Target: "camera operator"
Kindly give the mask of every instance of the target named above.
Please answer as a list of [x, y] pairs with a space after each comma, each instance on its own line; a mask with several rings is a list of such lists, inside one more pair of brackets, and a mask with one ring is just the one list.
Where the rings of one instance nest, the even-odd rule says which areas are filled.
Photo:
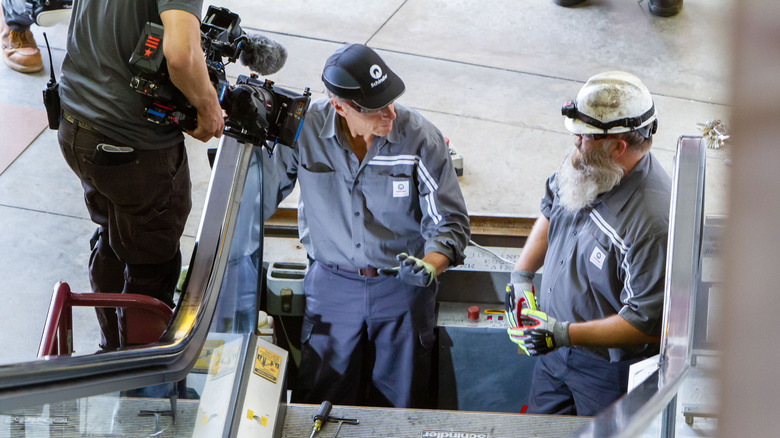
[[[63, 63], [60, 90], [62, 113], [58, 136], [62, 152], [69, 166], [81, 180], [88, 212], [98, 227], [91, 241], [89, 275], [93, 292], [137, 293], [152, 296], [173, 307], [173, 295], [182, 263], [179, 242], [191, 205], [188, 161], [182, 133], [176, 125], [157, 125], [150, 123], [142, 116], [145, 98], [129, 86], [132, 75], [128, 62], [141, 36], [145, 23], [152, 22], [164, 25], [162, 46], [171, 80], [197, 110], [197, 128], [188, 134], [203, 142], [221, 135], [224, 123], [216, 92], [209, 79], [200, 40], [200, 19], [202, 1], [145, 0], [108, 2], [95, 0], [80, 0], [74, 6], [67, 38], [67, 53]], [[96, 309], [102, 332], [102, 349], [111, 350], [123, 346], [125, 335], [121, 310]]]

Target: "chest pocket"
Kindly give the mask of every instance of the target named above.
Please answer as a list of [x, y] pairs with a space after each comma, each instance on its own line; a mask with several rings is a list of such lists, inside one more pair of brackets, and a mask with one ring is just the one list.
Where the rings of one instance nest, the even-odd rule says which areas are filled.
[[301, 188], [300, 192], [300, 196], [304, 203], [306, 209], [313, 212], [320, 212], [324, 213], [329, 211], [334, 200], [322, 195], [327, 194], [332, 197], [339, 196], [340, 191], [344, 190], [338, 182], [338, 173], [324, 165], [318, 165], [313, 167], [301, 166], [298, 173], [298, 177]]
[[380, 217], [384, 221], [400, 215], [408, 217], [412, 215], [418, 202], [418, 192], [411, 172], [402, 172], [385, 172], [368, 174], [363, 178], [366, 203], [368, 210], [372, 212], [375, 217]]
[[581, 253], [581, 262], [585, 267], [588, 282], [597, 295], [601, 295], [601, 299], [608, 301], [613, 308], [620, 309], [619, 295], [622, 288], [621, 284], [625, 279], [625, 272], [621, 265], [626, 256], [620, 247], [607, 236], [599, 230], [588, 230], [591, 238]]

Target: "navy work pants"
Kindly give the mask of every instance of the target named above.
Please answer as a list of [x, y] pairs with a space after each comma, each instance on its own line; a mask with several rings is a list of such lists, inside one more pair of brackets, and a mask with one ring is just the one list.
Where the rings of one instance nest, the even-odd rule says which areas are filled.
[[546, 355], [540, 356], [536, 362], [533, 374], [528, 408], [526, 413], [543, 414], [594, 416], [607, 407], [627, 392], [627, 388], [630, 365], [642, 359], [636, 359], [618, 362], [611, 362], [583, 349], [575, 348], [560, 348]]
[[305, 278], [306, 309], [302, 330], [302, 347], [298, 386], [293, 396], [293, 401], [316, 404], [329, 399], [333, 404], [405, 407], [421, 407], [427, 402], [430, 374], [431, 354], [434, 338], [434, 319], [436, 284], [429, 287], [418, 287], [405, 284], [393, 277], [367, 278], [314, 262]]
[[[98, 165], [91, 161], [97, 145], [103, 143], [119, 146], [126, 146], [101, 134], [82, 122], [63, 115], [59, 129], [58, 138], [63, 155], [69, 166], [80, 179], [84, 190], [85, 202], [91, 218], [99, 227], [93, 238], [89, 269], [92, 292], [132, 293], [152, 296], [173, 307], [173, 296], [181, 268], [181, 256], [179, 243], [191, 206], [191, 184], [186, 150], [183, 142], [169, 148], [156, 150], [135, 150], [135, 160], [127, 163]], [[102, 333], [102, 347], [111, 350], [123, 345], [126, 337], [121, 310], [117, 313], [113, 308], [100, 308], [96, 310]]]

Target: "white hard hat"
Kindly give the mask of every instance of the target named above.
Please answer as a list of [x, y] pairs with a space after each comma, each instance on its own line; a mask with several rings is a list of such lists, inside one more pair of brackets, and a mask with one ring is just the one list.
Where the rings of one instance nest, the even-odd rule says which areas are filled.
[[598, 74], [590, 78], [580, 90], [575, 101], [567, 101], [562, 108], [562, 114], [566, 116], [565, 125], [568, 130], [575, 134], [612, 134], [638, 130], [646, 139], [655, 132], [657, 125], [656, 112], [652, 98], [646, 86], [635, 76], [629, 73], [620, 71], [613, 71]]

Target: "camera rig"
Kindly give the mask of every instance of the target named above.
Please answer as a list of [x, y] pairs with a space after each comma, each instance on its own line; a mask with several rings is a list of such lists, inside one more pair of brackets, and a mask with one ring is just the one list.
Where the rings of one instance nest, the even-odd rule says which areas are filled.
[[[292, 147], [296, 141], [310, 101], [311, 94], [308, 87], [300, 94], [278, 87], [270, 80], [260, 80], [257, 74], [239, 75], [234, 85], [229, 85], [224, 66], [235, 61], [250, 42], [246, 34], [239, 26], [240, 17], [224, 8], [210, 6], [201, 24], [201, 45], [204, 51], [209, 77], [216, 90], [220, 104], [227, 114], [224, 133], [240, 141], [259, 145], [268, 142], [271, 149], [278, 143]], [[162, 49], [163, 29], [161, 25], [149, 22], [145, 26], [144, 31], [130, 60], [134, 75], [130, 84], [133, 89], [148, 97], [143, 116], [151, 122], [164, 125], [176, 124], [185, 130], [194, 130], [197, 125], [197, 111], [170, 80]]]

